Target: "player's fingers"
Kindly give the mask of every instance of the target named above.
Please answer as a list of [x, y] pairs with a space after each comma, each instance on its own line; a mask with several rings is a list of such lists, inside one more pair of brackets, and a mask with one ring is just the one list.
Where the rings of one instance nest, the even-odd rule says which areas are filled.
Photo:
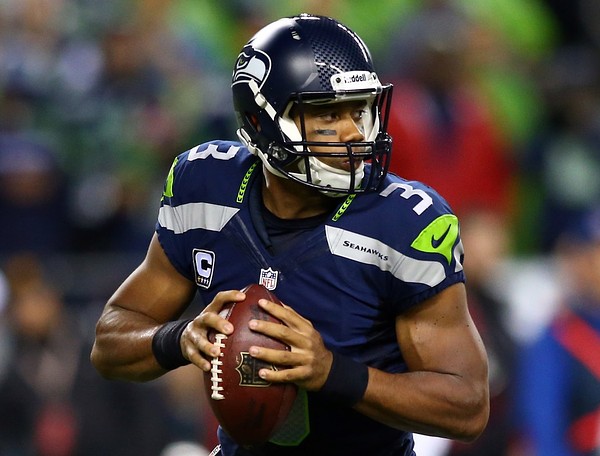
[[290, 382], [297, 381], [299, 377], [297, 373], [298, 366], [303, 366], [301, 360], [301, 356], [297, 354], [293, 354], [289, 351], [278, 350], [255, 346], [249, 347], [249, 354], [255, 358], [259, 359], [267, 364], [274, 366], [278, 366], [278, 368], [270, 368], [266, 367], [261, 369], [261, 378], [273, 382]]
[[301, 330], [312, 326], [311, 322], [300, 315], [292, 308], [284, 304], [280, 305], [271, 301], [264, 299], [260, 299], [257, 304], [269, 313], [283, 322], [287, 326], [296, 330]]
[[218, 314], [224, 305], [230, 302], [239, 302], [244, 300], [246, 296], [243, 292], [235, 290], [230, 290], [217, 293], [217, 294], [214, 298], [194, 320], [194, 325], [200, 328], [206, 329], [211, 328], [218, 332], [226, 334], [231, 334], [233, 331], [233, 325], [224, 318]]
[[304, 376], [300, 374], [302, 368], [283, 368], [279, 369], [261, 368], [259, 371], [259, 376], [264, 380], [270, 383], [295, 383], [300, 385], [298, 386], [303, 386], [300, 380]]
[[288, 350], [280, 350], [257, 346], [251, 346], [249, 349], [249, 354], [253, 357], [269, 363], [281, 366], [295, 366], [302, 363], [301, 360], [301, 356]]
[[194, 364], [203, 370], [210, 370], [210, 362], [207, 360], [220, 354], [220, 347], [210, 342], [208, 338], [208, 331], [211, 329], [218, 333], [229, 335], [234, 331], [233, 325], [227, 320], [218, 314], [222, 307], [229, 302], [239, 302], [246, 298], [245, 294], [236, 290], [231, 290], [218, 293], [215, 297], [184, 331], [182, 335], [181, 345], [184, 356]]
[[195, 349], [187, 349], [186, 355], [190, 362], [202, 370], [206, 372], [210, 371], [211, 367], [210, 361], [202, 355]]
[[191, 362], [202, 370], [206, 371], [210, 370], [210, 364], [203, 354], [204, 353], [210, 354], [218, 349], [212, 345], [199, 329], [194, 327], [194, 323], [188, 325], [182, 334], [181, 339], [181, 347], [183, 355]]
[[201, 331], [206, 335], [209, 329], [213, 329], [217, 332], [223, 333], [227, 335], [231, 334], [234, 330], [234, 326], [226, 319], [222, 317], [217, 313], [213, 312], [203, 312], [198, 316], [194, 319], [193, 323], [196, 328]]
[[244, 293], [238, 290], [229, 290], [225, 291], [222, 291], [216, 294], [212, 301], [206, 306], [203, 312], [219, 312], [224, 305], [229, 302], [238, 302], [242, 301], [247, 297]]
[[285, 325], [278, 323], [257, 319], [253, 319], [248, 322], [248, 327], [252, 330], [273, 338], [282, 342], [292, 347], [306, 348], [310, 345], [306, 342], [307, 336]]
[[250, 355], [273, 366], [280, 366], [278, 369], [265, 367], [260, 369], [259, 373], [260, 377], [267, 381], [275, 383], [282, 382], [291, 382], [308, 390], [317, 390], [321, 387], [325, 380], [327, 375], [327, 357], [323, 356], [318, 361], [313, 353], [303, 352], [292, 352], [279, 350], [269, 349], [262, 347], [252, 346], [249, 350]]

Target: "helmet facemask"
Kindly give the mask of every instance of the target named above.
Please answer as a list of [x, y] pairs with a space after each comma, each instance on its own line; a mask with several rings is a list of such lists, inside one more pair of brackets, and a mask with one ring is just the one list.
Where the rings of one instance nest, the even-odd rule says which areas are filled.
[[[391, 86], [380, 87], [375, 90], [324, 94], [323, 92], [294, 94], [281, 116], [268, 106], [263, 107], [265, 111], [278, 127], [282, 140], [256, 144], [249, 140], [250, 136], [261, 137], [260, 124], [252, 135], [244, 131], [238, 131], [239, 136], [262, 160], [268, 170], [275, 175], [295, 181], [320, 190], [325, 195], [333, 197], [376, 190], [388, 169], [391, 150], [391, 139], [385, 131], [391, 95]], [[308, 105], [326, 105], [355, 100], [366, 102], [362, 122], [364, 140], [355, 142], [321, 141], [308, 141], [304, 108]], [[352, 172], [328, 165], [322, 160], [327, 158], [346, 159]], [[365, 174], [365, 162], [370, 164], [369, 171]]]

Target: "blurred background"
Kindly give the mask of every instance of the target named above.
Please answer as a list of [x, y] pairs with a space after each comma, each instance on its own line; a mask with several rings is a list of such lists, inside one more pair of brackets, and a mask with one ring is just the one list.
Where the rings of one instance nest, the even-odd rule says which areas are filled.
[[[600, 203], [600, 2], [593, 0], [300, 0], [289, 2], [273, 0], [0, 0], [0, 411], [0, 456], [148, 455], [195, 456], [206, 454], [216, 444], [215, 421], [204, 401], [200, 373], [194, 368], [181, 368], [150, 384], [136, 385], [101, 380], [87, 361], [97, 319], [109, 295], [142, 259], [154, 228], [164, 180], [175, 155], [210, 139], [236, 139], [229, 81], [238, 51], [255, 31], [278, 17], [305, 12], [332, 16], [354, 29], [370, 46], [381, 81], [394, 83], [394, 106], [389, 128], [394, 138], [392, 170], [403, 177], [424, 181], [446, 197], [461, 220], [471, 310], [489, 350], [492, 412], [487, 432], [473, 445], [459, 445], [440, 439], [417, 437], [418, 455], [591, 455], [600, 452], [600, 360], [580, 355], [600, 350], [600, 217], [592, 215]], [[570, 337], [572, 324], [588, 337]]]

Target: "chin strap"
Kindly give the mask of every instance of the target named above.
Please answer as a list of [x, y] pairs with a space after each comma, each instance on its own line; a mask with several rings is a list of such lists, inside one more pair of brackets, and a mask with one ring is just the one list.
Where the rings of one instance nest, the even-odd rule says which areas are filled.
[[[326, 187], [339, 188], [346, 188], [350, 190], [351, 180], [351, 173], [347, 171], [330, 166], [317, 159], [317, 157], [312, 156], [308, 158], [312, 183]], [[354, 173], [354, 189], [359, 188], [364, 176], [364, 162], [361, 162], [359, 167]], [[301, 161], [298, 166], [301, 172], [297, 174], [291, 173], [294, 177], [301, 178], [306, 181], [307, 179], [307, 173], [305, 161]], [[348, 194], [322, 189], [321, 193], [331, 197], [339, 197]]]
[[276, 111], [266, 98], [260, 91], [258, 85], [255, 80], [251, 79], [248, 81], [248, 85], [254, 95], [254, 99], [258, 107], [266, 111], [269, 116], [274, 122], [277, 115]]
[[255, 144], [251, 140], [249, 136], [246, 131], [241, 128], [237, 130], [238, 137], [240, 140], [248, 149], [252, 154], [258, 156], [261, 160], [266, 168], [273, 174], [279, 177], [286, 178], [290, 177], [278, 170], [271, 165], [268, 160], [268, 156]]

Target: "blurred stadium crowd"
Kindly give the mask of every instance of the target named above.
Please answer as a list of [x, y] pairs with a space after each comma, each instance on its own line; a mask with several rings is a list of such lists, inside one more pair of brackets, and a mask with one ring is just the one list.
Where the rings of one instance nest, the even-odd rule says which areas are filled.
[[562, 307], [561, 297], [574, 286], [556, 272], [560, 237], [585, 213], [600, 204], [600, 3], [596, 0], [306, 0], [290, 2], [271, 0], [0, 0], [0, 411], [0, 456], [198, 455], [215, 443], [215, 423], [202, 399], [201, 376], [192, 368], [180, 369], [151, 384], [132, 385], [103, 381], [92, 369], [87, 359], [95, 321], [107, 297], [143, 256], [154, 227], [163, 181], [175, 155], [206, 140], [236, 138], [228, 79], [236, 54], [254, 31], [278, 17], [303, 12], [334, 16], [360, 33], [371, 49], [382, 80], [394, 82], [394, 116], [389, 126], [394, 138], [393, 171], [404, 177], [425, 181], [445, 195], [462, 220], [470, 303], [490, 354], [493, 406], [489, 429], [476, 445], [455, 445], [445, 442], [425, 450], [424, 455], [548, 456], [536, 449], [516, 400], [523, 368], [520, 359]]

